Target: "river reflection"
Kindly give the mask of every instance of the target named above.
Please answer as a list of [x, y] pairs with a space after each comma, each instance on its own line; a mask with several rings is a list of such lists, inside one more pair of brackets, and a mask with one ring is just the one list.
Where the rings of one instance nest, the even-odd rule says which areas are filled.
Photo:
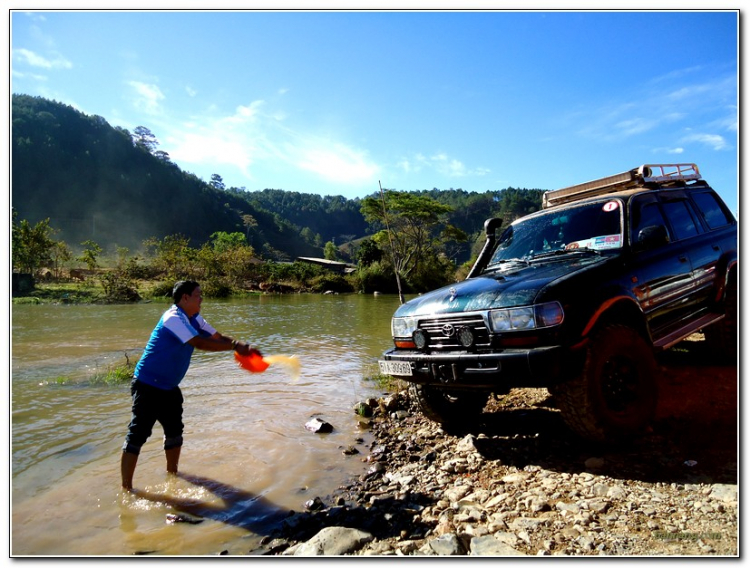
[[[297, 355], [301, 363], [301, 377], [294, 382], [282, 365], [254, 375], [239, 368], [230, 353], [195, 352], [190, 370], [183, 381], [185, 437], [180, 466], [185, 473], [177, 477], [166, 475], [160, 425], [143, 448], [134, 480], [136, 496], [119, 493], [119, 455], [130, 413], [129, 387], [90, 385], [86, 378], [110, 364], [137, 358], [167, 303], [114, 306], [12, 306], [12, 422], [12, 555], [53, 555], [214, 554], [223, 550], [238, 554], [249, 551], [269, 527], [289, 510], [300, 510], [306, 500], [332, 493], [344, 480], [362, 473], [369, 438], [353, 414], [354, 403], [380, 392], [366, 377], [377, 373], [377, 358], [390, 344], [390, 318], [398, 303], [397, 296], [331, 295], [258, 296], [230, 301], [205, 300], [202, 314], [219, 331], [250, 341], [266, 354]], [[316, 436], [303, 428], [311, 416], [319, 416], [334, 425], [334, 433]], [[168, 513], [192, 513], [204, 519], [200, 524], [166, 522]], [[360, 455], [343, 456], [343, 449], [355, 445]]]

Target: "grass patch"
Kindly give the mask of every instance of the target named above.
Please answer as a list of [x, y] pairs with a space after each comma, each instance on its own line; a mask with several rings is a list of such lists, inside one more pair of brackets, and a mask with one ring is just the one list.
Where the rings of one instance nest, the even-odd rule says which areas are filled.
[[407, 388], [407, 384], [403, 380], [394, 378], [393, 376], [383, 374], [379, 372], [373, 375], [365, 377], [365, 380], [376, 384], [377, 388], [389, 392], [399, 392]]
[[38, 304], [61, 303], [91, 303], [101, 298], [103, 294], [101, 287], [88, 284], [70, 283], [46, 283], [37, 285], [34, 290], [24, 296], [13, 297], [11, 301], [15, 304]]
[[85, 379], [58, 376], [50, 382], [57, 385], [64, 386], [78, 385], [101, 386], [118, 386], [124, 384], [130, 384], [134, 377], [135, 363], [132, 364], [127, 354], [125, 354], [125, 363], [119, 363], [109, 364], [105, 368], [96, 370], [93, 375]]

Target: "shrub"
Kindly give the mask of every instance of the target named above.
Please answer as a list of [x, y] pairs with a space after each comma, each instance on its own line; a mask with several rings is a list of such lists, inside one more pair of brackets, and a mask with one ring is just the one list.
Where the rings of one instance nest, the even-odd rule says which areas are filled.
[[232, 293], [232, 287], [227, 283], [225, 279], [213, 277], [215, 278], [210, 278], [200, 283], [201, 289], [204, 296], [210, 298], [228, 298]]
[[329, 291], [341, 293], [352, 292], [354, 289], [352, 285], [343, 275], [330, 273], [326, 273], [315, 277], [310, 280], [310, 286], [313, 291], [318, 292], [324, 292]]

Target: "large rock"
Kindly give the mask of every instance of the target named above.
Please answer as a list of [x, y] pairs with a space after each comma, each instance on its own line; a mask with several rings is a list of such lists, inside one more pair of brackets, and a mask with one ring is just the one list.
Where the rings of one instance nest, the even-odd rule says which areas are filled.
[[333, 426], [325, 421], [318, 418], [313, 418], [305, 424], [305, 428], [310, 431], [314, 433], [331, 433], [333, 430]]
[[470, 556], [525, 556], [525, 554], [517, 550], [511, 546], [495, 538], [494, 536], [489, 535], [487, 536], [475, 537], [471, 539], [470, 546]]
[[326, 527], [319, 532], [308, 541], [287, 551], [292, 555], [299, 556], [344, 555], [358, 550], [367, 543], [374, 539], [373, 535], [369, 533], [355, 529], [342, 527]]
[[428, 542], [429, 551], [437, 555], [444, 556], [464, 555], [464, 548], [458, 537], [455, 533], [448, 533]]
[[735, 504], [737, 501], [737, 486], [728, 484], [714, 484], [711, 488], [710, 497], [721, 501], [725, 503], [730, 503]]

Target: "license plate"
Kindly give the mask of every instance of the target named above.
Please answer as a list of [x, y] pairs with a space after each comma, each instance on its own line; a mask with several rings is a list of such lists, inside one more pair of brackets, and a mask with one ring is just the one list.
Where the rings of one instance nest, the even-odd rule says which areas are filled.
[[378, 361], [381, 373], [389, 375], [400, 376], [412, 376], [412, 370], [410, 362], [396, 361], [382, 361]]

